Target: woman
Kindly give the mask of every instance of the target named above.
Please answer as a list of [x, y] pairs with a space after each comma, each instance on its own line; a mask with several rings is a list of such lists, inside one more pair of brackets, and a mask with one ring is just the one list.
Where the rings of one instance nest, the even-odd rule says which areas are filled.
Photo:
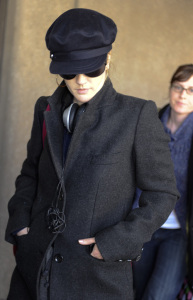
[[[178, 197], [168, 145], [168, 139], [157, 116], [156, 107], [152, 101], [147, 101], [119, 94], [113, 88], [110, 80], [107, 76], [111, 56], [110, 52], [117, 33], [116, 25], [111, 19], [97, 12], [86, 9], [72, 9], [61, 15], [50, 27], [46, 36], [47, 46], [51, 53], [50, 73], [60, 74], [64, 80], [51, 97], [41, 97], [36, 103], [31, 138], [28, 144], [28, 154], [16, 183], [16, 191], [9, 203], [10, 216], [6, 233], [6, 241], [17, 244], [16, 259], [17, 265], [13, 275], [8, 299], [21, 300], [34, 299], [80, 300], [133, 299], [131, 262], [140, 257], [144, 242], [148, 241], [155, 230], [161, 226], [173, 208]], [[143, 190], [141, 198], [141, 207], [133, 212], [132, 205], [136, 184]]]
[[186, 223], [187, 219], [189, 227], [188, 232], [189, 241], [188, 246], [189, 257], [188, 264], [188, 270], [190, 287], [193, 288], [193, 230], [193, 212], [192, 208], [193, 196], [193, 159], [192, 161], [193, 153], [193, 64], [179, 66], [170, 80], [170, 104], [164, 107], [159, 114], [164, 127], [165, 131], [170, 137], [170, 141], [169, 145], [174, 166], [178, 190], [181, 196], [170, 216], [160, 229], [154, 233], [152, 240], [145, 245], [142, 257], [139, 262], [134, 263], [134, 282], [136, 290], [136, 298], [141, 300], [154, 299], [160, 300], [164, 299], [175, 300], [178, 293], [181, 287], [186, 274], [186, 254], [187, 244]]

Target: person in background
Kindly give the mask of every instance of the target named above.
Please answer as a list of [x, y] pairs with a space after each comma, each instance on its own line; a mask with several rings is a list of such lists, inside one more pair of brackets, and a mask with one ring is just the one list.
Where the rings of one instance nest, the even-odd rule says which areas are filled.
[[[168, 138], [157, 115], [156, 103], [120, 94], [116, 92], [108, 76], [111, 57], [112, 44], [116, 38], [117, 28], [113, 20], [102, 14], [88, 9], [70, 9], [57, 18], [47, 31], [46, 44], [50, 52], [51, 62], [50, 69], [51, 73], [60, 75], [64, 80], [50, 97], [40, 97], [35, 106], [34, 121], [26, 159], [16, 183], [16, 191], [9, 203], [9, 219], [6, 232], [6, 240], [16, 245], [16, 266], [12, 278], [8, 300], [115, 300], [133, 300], [133, 282], [131, 261], [139, 259], [144, 243], [150, 240], [152, 233], [162, 225], [174, 207], [179, 195], [177, 189], [168, 144]], [[132, 211], [132, 206], [136, 185], [142, 190], [140, 208]]]
[[[164, 127], [165, 131], [170, 137], [169, 146], [173, 163], [177, 183], [177, 187], [181, 196], [175, 207], [164, 224], [154, 233], [151, 241], [145, 244], [141, 260], [137, 262], [133, 263], [134, 283], [137, 300], [175, 300], [179, 292], [186, 274], [188, 277], [189, 286], [193, 289], [193, 196], [193, 64], [187, 64], [178, 67], [171, 79], [169, 93], [170, 103], [160, 110], [159, 115]], [[188, 251], [188, 264], [186, 269], [186, 255]]]

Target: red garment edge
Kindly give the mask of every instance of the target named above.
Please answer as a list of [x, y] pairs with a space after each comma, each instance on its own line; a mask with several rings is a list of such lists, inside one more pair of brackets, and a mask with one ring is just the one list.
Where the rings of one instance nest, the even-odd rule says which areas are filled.
[[[44, 149], [44, 143], [46, 135], [46, 128], [45, 119], [43, 122], [42, 133], [42, 137], [43, 147]], [[17, 246], [15, 245], [13, 245], [13, 253], [15, 257], [15, 255], [17, 250]], [[50, 111], [51, 109], [49, 104], [48, 103], [46, 110], [46, 111]]]

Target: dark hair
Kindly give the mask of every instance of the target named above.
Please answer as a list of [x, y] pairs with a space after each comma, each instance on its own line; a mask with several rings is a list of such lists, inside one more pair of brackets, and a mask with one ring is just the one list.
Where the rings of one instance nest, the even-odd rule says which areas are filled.
[[171, 85], [176, 81], [182, 82], [187, 81], [192, 75], [193, 77], [193, 64], [185, 64], [187, 65], [183, 65], [179, 66], [173, 75], [170, 82]]

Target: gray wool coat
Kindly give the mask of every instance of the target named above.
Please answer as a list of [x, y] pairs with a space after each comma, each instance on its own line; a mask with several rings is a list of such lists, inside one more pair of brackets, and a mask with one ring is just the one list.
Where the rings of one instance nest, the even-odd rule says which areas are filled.
[[[64, 127], [62, 121], [62, 110], [72, 102], [72, 97], [66, 88], [59, 87], [51, 97], [41, 97], [37, 102], [35, 108], [34, 121], [26, 159], [23, 164], [21, 172], [16, 181], [16, 191], [8, 206], [10, 215], [6, 232], [6, 241], [17, 244], [16, 259], [16, 268], [13, 274], [8, 300], [31, 300], [39, 299], [39, 281], [43, 260], [51, 244], [54, 250], [49, 282], [50, 300], [128, 300], [133, 299], [132, 274], [132, 268], [131, 261], [139, 258], [144, 243], [151, 239], [152, 233], [162, 225], [172, 210], [178, 197], [173, 169], [168, 146], [168, 138], [157, 115], [157, 110], [154, 102], [123, 95], [116, 92], [108, 78], [102, 89], [88, 102], [85, 112], [81, 114], [72, 137], [64, 167], [63, 177], [62, 168]], [[56, 196], [58, 181], [62, 182], [62, 199], [58, 201], [61, 207], [65, 203], [66, 228], [62, 233], [54, 234], [49, 231], [47, 221], [47, 212]], [[95, 259], [90, 254], [90, 247], [80, 245], [77, 240], [94, 236], [104, 260]], [[142, 190], [139, 209], [132, 209], [136, 185]], [[26, 226], [30, 227], [29, 234], [18, 237], [13, 235], [14, 232]], [[42, 144], [42, 129], [43, 119], [45, 119], [47, 132], [44, 148]], [[48, 102], [52, 111], [45, 111]]]

